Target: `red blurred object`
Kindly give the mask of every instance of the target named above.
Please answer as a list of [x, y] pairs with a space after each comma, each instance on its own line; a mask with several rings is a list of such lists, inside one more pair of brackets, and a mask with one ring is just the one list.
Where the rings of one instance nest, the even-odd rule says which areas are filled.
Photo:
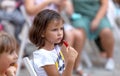
[[0, 24], [0, 31], [4, 30], [3, 29], [3, 25]]
[[68, 43], [64, 40], [63, 42], [66, 47], [68, 47]]

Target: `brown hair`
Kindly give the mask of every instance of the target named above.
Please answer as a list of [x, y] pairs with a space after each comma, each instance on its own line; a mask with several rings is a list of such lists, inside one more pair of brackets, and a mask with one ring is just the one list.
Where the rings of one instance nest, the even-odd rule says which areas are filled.
[[119, 7], [120, 5], [120, 0], [113, 0], [114, 3], [118, 4]]
[[[30, 41], [34, 44], [39, 48], [43, 47], [45, 44], [45, 40], [41, 35], [46, 31], [46, 27], [47, 28], [49, 23], [53, 20], [63, 20], [59, 13], [56, 13], [58, 12], [51, 10], [48, 9], [44, 10], [37, 14], [33, 22], [33, 24], [31, 28], [30, 27], [29, 36]], [[64, 39], [64, 36], [63, 37]], [[62, 41], [61, 42], [62, 44]]]
[[7, 33], [3, 31], [0, 31], [0, 54], [4, 52], [15, 51], [17, 50], [17, 43], [14, 37], [13, 37]]

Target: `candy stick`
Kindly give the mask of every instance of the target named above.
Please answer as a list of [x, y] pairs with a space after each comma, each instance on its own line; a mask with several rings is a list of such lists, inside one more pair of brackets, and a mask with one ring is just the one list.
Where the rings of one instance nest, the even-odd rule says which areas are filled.
[[63, 44], [67, 47], [68, 47], [68, 43], [64, 40], [63, 39]]

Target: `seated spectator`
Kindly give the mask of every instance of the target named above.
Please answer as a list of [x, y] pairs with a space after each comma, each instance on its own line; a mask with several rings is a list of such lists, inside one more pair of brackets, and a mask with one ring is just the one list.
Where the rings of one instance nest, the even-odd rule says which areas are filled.
[[[76, 28], [80, 30], [78, 31], [82, 33], [82, 37], [84, 37], [83, 41], [85, 41], [86, 37], [87, 37], [91, 40], [93, 40], [97, 38], [98, 36], [100, 37], [102, 46], [105, 51], [106, 51], [107, 55], [107, 59], [108, 59], [106, 63], [105, 68], [108, 70], [112, 70], [116, 67], [115, 66], [113, 58], [114, 41], [113, 35], [111, 30], [111, 26], [108, 20], [105, 15], [106, 15], [106, 13], [108, 5], [108, 0], [95, 0], [93, 3], [93, 0], [84, 0], [86, 1], [80, 0], [72, 0], [73, 4], [74, 11], [70, 11], [72, 12], [71, 15], [72, 25]], [[75, 69], [77, 72], [77, 73], [81, 75], [81, 72], [79, 68], [78, 68], [80, 63], [79, 62], [80, 55], [79, 53], [78, 60], [76, 60]], [[82, 50], [78, 50], [78, 52], [80, 51]]]
[[0, 25], [0, 31], [4, 30], [3, 29], [3, 25], [1, 23]]
[[[38, 48], [37, 50], [33, 52], [33, 59], [32, 59], [34, 64], [33, 65], [37, 74], [37, 76], [72, 76], [72, 73], [75, 60], [77, 56], [77, 52], [68, 44], [64, 41], [63, 40], [65, 35], [63, 27], [64, 26], [63, 23], [64, 23], [62, 18], [58, 12], [51, 10], [47, 9], [42, 11], [36, 15], [32, 26], [30, 29], [29, 34], [30, 41]], [[64, 42], [64, 45], [63, 43]]]
[[118, 23], [119, 25], [119, 20], [117, 24], [116, 23], [116, 19], [119, 19], [120, 17], [120, 1], [118, 0], [109, 0], [109, 6], [107, 14], [107, 16], [110, 22], [113, 27], [116, 26], [117, 26]]
[[[109, 0], [108, 3], [107, 17], [113, 29], [114, 27], [115, 29], [115, 31], [118, 32], [116, 29], [118, 29], [120, 25], [120, 1], [118, 0]], [[101, 40], [100, 37], [98, 37], [95, 39], [95, 43], [96, 43], [98, 47], [100, 52], [101, 52], [101, 56], [104, 57], [108, 56], [107, 55], [106, 52], [103, 48], [101, 44]], [[118, 26], [118, 27], [117, 28], [117, 26]]]
[[[0, 21], [3, 20], [9, 21], [10, 22], [14, 24], [15, 30], [15, 36], [20, 43], [19, 37], [18, 37], [20, 33], [25, 22], [24, 18], [20, 11], [17, 9], [19, 4], [15, 1], [17, 0], [2, 0], [0, 4]], [[11, 28], [7, 29], [10, 30], [10, 29]]]

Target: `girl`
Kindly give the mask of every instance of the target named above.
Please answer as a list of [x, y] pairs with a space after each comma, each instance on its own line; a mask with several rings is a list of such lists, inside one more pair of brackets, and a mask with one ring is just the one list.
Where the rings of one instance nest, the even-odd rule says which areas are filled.
[[17, 59], [17, 55], [16, 52], [17, 46], [16, 41], [13, 37], [2, 31], [0, 33], [0, 76], [15, 76], [16, 67], [14, 66], [12, 66], [16, 63]]
[[[45, 9], [48, 9], [56, 11], [59, 13], [62, 13], [60, 12], [64, 9], [61, 8], [63, 8], [70, 11], [73, 9], [68, 6], [70, 6], [71, 2], [68, 0], [25, 0], [25, 6], [27, 13], [30, 17], [31, 19], [32, 20], [33, 20], [35, 15], [39, 13], [41, 11]], [[83, 37], [81, 32], [78, 31], [80, 30], [75, 29], [72, 27], [68, 25], [69, 26], [65, 25], [64, 28], [65, 26], [65, 33], [66, 35], [65, 40], [68, 41], [69, 41], [69, 45], [73, 46], [75, 49], [76, 50], [78, 51], [79, 56], [80, 56], [82, 51], [81, 51], [84, 45], [85, 38]], [[67, 5], [68, 7], [66, 7]], [[69, 13], [68, 11], [67, 13]], [[34, 21], [30, 21], [32, 22]], [[78, 61], [78, 58], [77, 59]]]
[[[68, 76], [72, 76], [72, 72], [75, 60], [77, 56], [77, 52], [71, 47], [70, 46], [66, 47], [63, 45], [62, 44], [63, 42], [64, 36], [63, 21], [60, 15], [56, 12], [52, 10], [47, 9], [42, 11], [35, 17], [35, 18], [32, 26], [30, 30], [29, 35], [30, 41], [38, 47], [38, 50], [34, 51], [33, 54], [33, 65], [36, 72], [38, 76]], [[60, 47], [61, 45], [63, 46], [61, 47]], [[62, 53], [61, 51], [62, 49]]]

